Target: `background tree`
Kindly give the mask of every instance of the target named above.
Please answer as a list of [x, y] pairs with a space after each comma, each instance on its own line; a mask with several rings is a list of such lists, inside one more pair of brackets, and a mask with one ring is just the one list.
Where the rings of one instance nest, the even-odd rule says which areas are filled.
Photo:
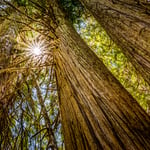
[[149, 1], [133, 1], [135, 0], [127, 1], [119, 1], [115, 0], [111, 1], [107, 0], [85, 0], [81, 1], [86, 7], [93, 15], [101, 25], [107, 32], [115, 43], [119, 45], [126, 56], [132, 63], [135, 67], [138, 72], [142, 75], [146, 82], [147, 81], [149, 85], [150, 83], [150, 27], [149, 29], [150, 23], [150, 17], [149, 13], [150, 13]]

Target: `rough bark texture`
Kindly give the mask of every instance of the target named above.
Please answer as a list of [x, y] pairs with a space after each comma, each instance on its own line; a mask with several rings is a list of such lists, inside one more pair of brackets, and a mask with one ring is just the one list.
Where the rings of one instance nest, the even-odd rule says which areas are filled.
[[[10, 62], [11, 54], [11, 50], [13, 49], [14, 43], [12, 40], [12, 38], [16, 38], [17, 35], [15, 33], [15, 29], [14, 25], [9, 22], [7, 23], [4, 24], [6, 25], [0, 25], [0, 70], [3, 69], [7, 68]], [[1, 104], [3, 105], [7, 105], [8, 100], [3, 98], [3, 97], [9, 93], [6, 94], [6, 89], [10, 89], [10, 84], [9, 86], [10, 81], [9, 83], [10, 75], [12, 78], [13, 74], [11, 74], [4, 72], [5, 73], [0, 73], [0, 106]]]
[[63, 131], [65, 142], [66, 150], [82, 150], [87, 149], [98, 150], [102, 149], [107, 150], [119, 150], [123, 149], [134, 150], [142, 150], [150, 148], [150, 136], [149, 138], [150, 119], [146, 112], [145, 112], [133, 98], [121, 85], [118, 80], [115, 79], [105, 66], [80, 37], [69, 23], [65, 20], [64, 16], [57, 3], [56, 0], [51, 3], [47, 4], [53, 8], [52, 14], [49, 16], [54, 16], [55, 20], [52, 22], [56, 22], [58, 26], [56, 30], [56, 37], [59, 38], [57, 47], [54, 51], [54, 58], [56, 66], [56, 73], [58, 85], [58, 92], [60, 103], [60, 108], [62, 119]]
[[150, 86], [150, 2], [142, 0], [80, 0], [90, 11], [115, 42], [120, 46], [124, 53], [127, 57], [132, 63], [135, 67], [136, 69], [143, 77], [148, 83]]
[[65, 141], [65, 145], [67, 150], [88, 149], [103, 149], [107, 150], [112, 149], [117, 150], [121, 149], [136, 150], [150, 149], [149, 127], [150, 129], [150, 119], [149, 117], [133, 98], [121, 85], [112, 75], [98, 58], [86, 45], [80, 37], [71, 26], [67, 23], [66, 23], [57, 29], [57, 34], [60, 39], [60, 44], [58, 49], [54, 51], [56, 66], [56, 71], [58, 82], [58, 87], [63, 128]]

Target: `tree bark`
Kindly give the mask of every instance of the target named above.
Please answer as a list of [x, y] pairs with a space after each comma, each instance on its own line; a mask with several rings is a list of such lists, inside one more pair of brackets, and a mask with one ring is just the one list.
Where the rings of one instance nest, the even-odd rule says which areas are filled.
[[59, 48], [54, 51], [56, 66], [56, 70], [60, 103], [60, 107], [65, 141], [65, 145], [67, 150], [86, 149], [94, 149], [92, 150], [101, 149], [111, 149], [117, 150], [121, 149], [136, 150], [149, 149], [150, 147], [149, 129], [150, 125], [150, 118], [146, 113], [133, 98], [121, 85], [113, 76], [107, 69], [104, 65], [92, 51], [86, 45], [80, 37], [71, 26], [69, 23], [65, 22], [64, 25], [59, 26], [57, 30], [57, 34], [60, 39], [60, 43]]
[[80, 0], [89, 10], [101, 25], [116, 44], [118, 44], [126, 56], [132, 63], [135, 68], [141, 74], [145, 80], [150, 86], [150, 2], [142, 0]]

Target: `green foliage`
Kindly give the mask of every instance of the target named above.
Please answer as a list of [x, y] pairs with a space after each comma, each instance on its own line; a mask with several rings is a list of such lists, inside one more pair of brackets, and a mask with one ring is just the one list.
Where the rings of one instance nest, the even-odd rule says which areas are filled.
[[121, 83], [132, 95], [140, 104], [146, 111], [148, 108], [148, 102], [150, 98], [150, 88], [140, 75], [137, 73], [135, 69], [122, 52], [116, 45], [109, 37], [102, 27], [98, 24], [94, 18], [90, 16], [91, 17], [84, 15], [81, 17], [82, 22], [79, 26], [79, 24], [75, 24], [75, 27], [79, 33], [91, 48], [99, 57], [113, 74]]
[[28, 0], [14, 0], [14, 2], [17, 2], [18, 6], [27, 6], [29, 2]]
[[75, 23], [74, 22], [80, 23], [80, 18], [82, 15], [84, 11], [84, 9], [80, 2], [77, 0], [59, 0], [60, 2], [60, 3], [64, 9], [65, 11], [66, 16], [71, 20], [71, 22]]

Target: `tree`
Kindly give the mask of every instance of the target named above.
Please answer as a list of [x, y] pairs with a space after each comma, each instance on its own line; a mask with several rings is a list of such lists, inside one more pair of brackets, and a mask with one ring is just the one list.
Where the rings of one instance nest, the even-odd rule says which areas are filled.
[[132, 63], [135, 67], [138, 72], [142, 75], [145, 80], [150, 86], [150, 14], [149, 16], [150, 10], [149, 1], [133, 0], [128, 1], [128, 0], [121, 1], [113, 0], [112, 1], [108, 0], [81, 0], [81, 1], [84, 5], [93, 15], [101, 25], [116, 44], [122, 48], [122, 50], [126, 56]]
[[35, 78], [34, 77], [37, 93], [37, 94], [39, 101], [40, 104], [42, 109], [45, 122], [45, 123], [47, 126], [47, 131], [49, 140], [48, 144], [47, 149], [50, 148], [56, 150], [58, 150], [57, 144], [54, 134], [54, 132], [53, 132], [51, 123], [47, 110], [45, 106], [44, 101], [42, 97], [42, 92], [41, 94], [40, 88]]
[[[66, 149], [130, 149], [149, 149], [150, 146], [149, 131], [150, 118], [146, 113], [131, 96], [112, 75], [98, 58], [89, 48], [75, 31], [70, 23], [66, 19], [61, 10], [61, 6], [54, 0], [52, 1], [45, 1], [45, 6], [44, 13], [42, 17], [43, 25], [49, 32], [54, 34], [51, 43], [54, 43], [53, 48], [54, 61], [55, 61], [58, 86], [58, 90], [60, 102], [60, 107], [65, 141]], [[37, 2], [35, 5], [39, 8], [40, 7]]]
[[55, 21], [59, 24], [55, 31], [56, 35], [59, 39], [58, 43], [54, 52], [54, 57], [56, 65], [56, 70], [58, 86], [58, 90], [60, 102], [60, 106], [65, 142], [66, 149], [143, 149], [147, 149], [150, 147], [149, 143], [148, 130], [150, 121], [148, 116], [141, 108], [138, 104], [133, 98], [120, 84], [112, 75], [98, 58], [89, 48], [75, 31], [68, 21], [66, 21], [61, 10], [59, 9], [59, 5], [55, 2], [51, 5], [53, 8], [54, 16], [58, 16]]

